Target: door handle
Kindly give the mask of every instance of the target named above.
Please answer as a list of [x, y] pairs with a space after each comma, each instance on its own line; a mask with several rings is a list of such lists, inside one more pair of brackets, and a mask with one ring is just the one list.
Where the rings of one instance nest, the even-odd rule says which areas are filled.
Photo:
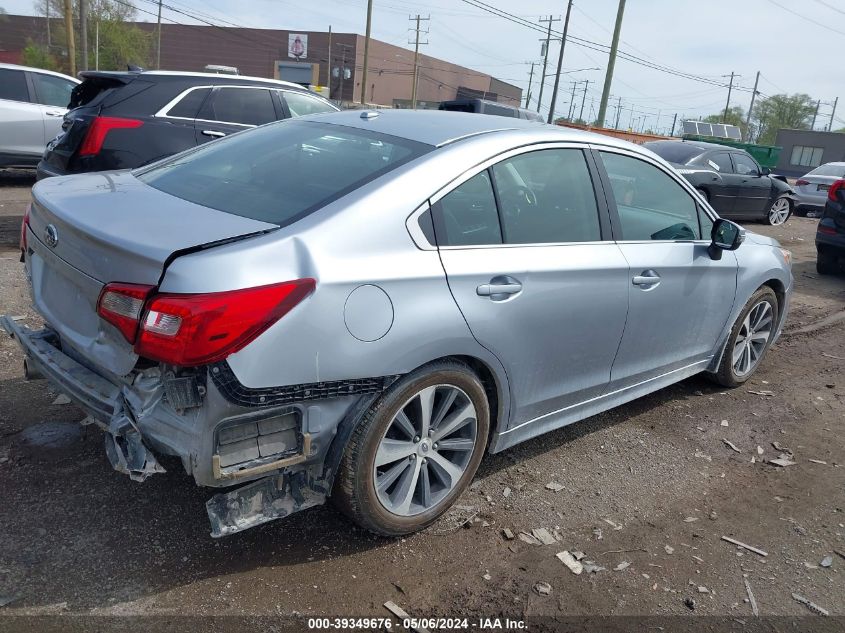
[[505, 276], [499, 276], [490, 280], [490, 283], [479, 285], [476, 289], [477, 296], [488, 297], [495, 301], [503, 300], [522, 291], [522, 284], [517, 280], [511, 277]]
[[660, 277], [654, 270], [646, 270], [640, 275], [632, 277], [632, 284], [648, 289], [657, 285], [660, 283]]
[[215, 138], [223, 137], [226, 136], [226, 133], [218, 131], [212, 130], [203, 130], [201, 133], [204, 135]]
[[65, 112], [61, 111], [53, 111], [47, 110], [49, 111], [45, 111], [46, 116], [57, 117], [63, 117]]

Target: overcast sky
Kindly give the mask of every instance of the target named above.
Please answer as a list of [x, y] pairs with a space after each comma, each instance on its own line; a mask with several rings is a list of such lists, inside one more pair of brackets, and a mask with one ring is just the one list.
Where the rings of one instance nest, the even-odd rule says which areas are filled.
[[[667, 129], [674, 115], [692, 117], [722, 111], [727, 97], [727, 75], [733, 71], [740, 75], [730, 103], [747, 109], [756, 71], [763, 73], [758, 89], [763, 95], [803, 92], [822, 100], [817, 129], [827, 125], [833, 101], [842, 89], [841, 46], [845, 32], [845, 0], [710, 0], [706, 3], [674, 0], [627, 0], [619, 49], [644, 60], [716, 82], [724, 82], [724, 87], [660, 72], [619, 58], [610, 94], [623, 100], [622, 126], [633, 120], [638, 129], [646, 116], [645, 127]], [[409, 48], [409, 14], [430, 15], [427, 54], [485, 72], [527, 89], [531, 61], [540, 61], [540, 33], [485, 12], [461, 0], [374, 0], [372, 37]], [[200, 12], [213, 23], [225, 20], [242, 26], [326, 31], [330, 23], [335, 31], [364, 33], [367, 0], [326, 0], [305, 2], [290, 0], [164, 0], [164, 4], [192, 13]], [[555, 113], [567, 114], [573, 79], [590, 80], [586, 98], [585, 119], [597, 112], [608, 54], [569, 43], [565, 51], [564, 70], [600, 67], [563, 76]], [[605, 46], [609, 45], [617, 8], [617, 0], [576, 0], [572, 12], [569, 34]], [[567, 0], [483, 0], [488, 4], [535, 23], [543, 15], [564, 16]], [[33, 0], [0, 0], [0, 5], [10, 13], [33, 14]], [[142, 20], [154, 19], [144, 11], [154, 12], [158, 0], [134, 0]], [[184, 15], [164, 9], [165, 22], [194, 22]], [[543, 111], [549, 106], [553, 77], [547, 77]], [[549, 57], [549, 74], [553, 72], [559, 46], [554, 44]], [[834, 129], [845, 124], [845, 102], [838, 111]], [[580, 110], [583, 83], [577, 87], [576, 107]], [[607, 111], [611, 123], [615, 116], [615, 107]], [[563, 21], [554, 23], [554, 29], [562, 30]], [[533, 95], [537, 95], [537, 70]]]

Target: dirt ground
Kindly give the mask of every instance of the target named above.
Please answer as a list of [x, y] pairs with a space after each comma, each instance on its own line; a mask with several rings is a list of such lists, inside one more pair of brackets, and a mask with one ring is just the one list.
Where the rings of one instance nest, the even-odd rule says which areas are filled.
[[[39, 614], [86, 615], [388, 616], [382, 604], [391, 599], [414, 616], [506, 616], [540, 620], [539, 616], [622, 615], [719, 615], [746, 622], [752, 618], [749, 587], [761, 615], [804, 616], [813, 612], [791, 596], [795, 592], [834, 615], [845, 615], [845, 382], [841, 373], [845, 362], [845, 277], [820, 277], [815, 273], [814, 220], [793, 217], [784, 227], [748, 227], [774, 236], [793, 251], [796, 286], [787, 328], [751, 383], [729, 391], [696, 377], [637, 401], [485, 459], [474, 483], [456, 509], [424, 533], [397, 540], [376, 538], [355, 527], [329, 507], [316, 508], [219, 541], [210, 538], [204, 503], [208, 496], [175, 465], [140, 485], [113, 471], [104, 455], [102, 437], [95, 428], [58, 424], [82, 420], [83, 413], [72, 405], [51, 404], [57, 396], [44, 381], [22, 380], [22, 355], [16, 343], [4, 338], [0, 345], [0, 624], [10, 616]], [[0, 248], [0, 314], [20, 315], [36, 326], [16, 249]], [[574, 575], [554, 554], [579, 551], [604, 570]], [[553, 545], [535, 545], [503, 536], [505, 527], [517, 533], [546, 527], [556, 540]], [[33, 446], [32, 429], [54, 431], [54, 447]], [[13, 204], [26, 184], [0, 189], [0, 204]], [[793, 454], [795, 465], [780, 467], [767, 463], [782, 453]], [[766, 556], [729, 544], [724, 535], [765, 551]], [[539, 581], [551, 585], [547, 596], [534, 590]]]

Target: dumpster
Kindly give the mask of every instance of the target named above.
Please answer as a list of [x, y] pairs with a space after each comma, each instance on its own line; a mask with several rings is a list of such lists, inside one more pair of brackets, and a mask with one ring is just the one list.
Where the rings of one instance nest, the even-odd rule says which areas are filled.
[[779, 155], [783, 147], [752, 144], [724, 138], [694, 134], [684, 134], [682, 139], [687, 140], [699, 141], [723, 145], [747, 151], [762, 166], [774, 169], [778, 161]]

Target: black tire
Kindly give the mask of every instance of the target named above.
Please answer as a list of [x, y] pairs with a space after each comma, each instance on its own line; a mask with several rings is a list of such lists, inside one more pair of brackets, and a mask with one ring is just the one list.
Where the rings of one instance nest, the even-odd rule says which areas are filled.
[[[710, 374], [711, 378], [720, 385], [727, 387], [736, 387], [745, 383], [756, 371], [764, 359], [769, 348], [779, 322], [779, 306], [777, 298], [773, 290], [767, 286], [763, 286], [756, 291], [748, 301], [736, 320], [729, 335], [718, 370], [715, 374]], [[733, 364], [733, 351], [736, 345], [738, 335], [745, 319], [754, 307], [762, 301], [767, 301], [772, 307], [772, 334], [766, 344], [755, 365], [748, 373], [741, 376], [735, 371]]]
[[838, 257], [831, 253], [820, 249], [817, 252], [817, 258], [816, 269], [818, 274], [823, 275], [832, 275], [837, 273], [839, 269], [838, 264]]
[[[418, 369], [397, 381], [366, 412], [351, 436], [340, 464], [331, 497], [332, 503], [357, 524], [370, 531], [383, 536], [399, 536], [422, 530], [437, 520], [465, 490], [473, 478], [486, 449], [490, 423], [489, 405], [483, 385], [469, 366], [459, 361], [437, 361]], [[381, 503], [376, 492], [374, 470], [376, 452], [384, 435], [400, 408], [425, 387], [447, 385], [457, 387], [465, 393], [475, 408], [477, 422], [474, 448], [463, 473], [455, 486], [439, 503], [418, 514], [407, 516], [392, 513]]]
[[[780, 196], [773, 201], [773, 202], [767, 210], [763, 222], [769, 225], [778, 226], [785, 224], [790, 218], [794, 211], [794, 205], [792, 200], [786, 196]], [[787, 215], [782, 222], [778, 223], [773, 222], [771, 214], [773, 207], [782, 201], [786, 201], [789, 208]]]

